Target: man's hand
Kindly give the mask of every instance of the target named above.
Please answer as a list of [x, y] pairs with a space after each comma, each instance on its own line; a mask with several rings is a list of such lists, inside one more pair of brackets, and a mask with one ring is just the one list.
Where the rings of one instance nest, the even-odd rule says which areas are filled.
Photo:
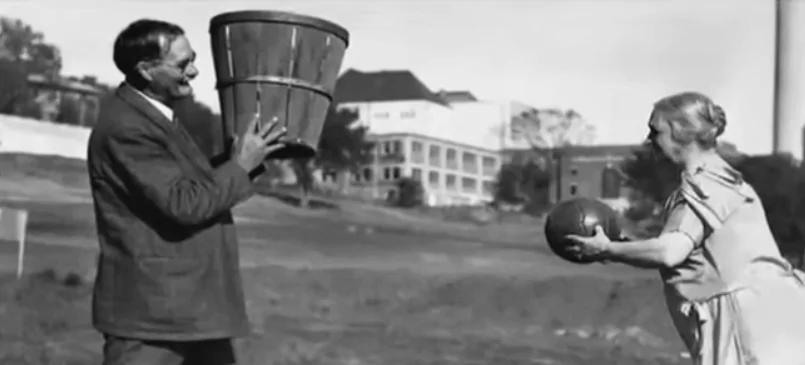
[[271, 122], [261, 126], [259, 115], [255, 115], [241, 138], [235, 137], [233, 153], [233, 157], [240, 166], [249, 173], [262, 164], [267, 155], [283, 147], [282, 139], [286, 133], [286, 127], [277, 128], [278, 117], [272, 118]]

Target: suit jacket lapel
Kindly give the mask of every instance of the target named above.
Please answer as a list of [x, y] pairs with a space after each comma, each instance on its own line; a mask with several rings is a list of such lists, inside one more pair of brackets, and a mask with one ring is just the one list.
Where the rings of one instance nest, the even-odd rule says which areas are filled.
[[171, 126], [172, 122], [146, 99], [137, 93], [132, 87], [125, 83], [122, 83], [118, 88], [116, 92], [119, 97], [150, 120], [162, 126], [167, 127]]
[[200, 148], [184, 126], [178, 120], [173, 121], [176, 125], [175, 129], [177, 133], [188, 148], [192, 149], [194, 152], [191, 156], [187, 156], [197, 163], [202, 167], [206, 169], [211, 167], [210, 162], [207, 158], [205, 154]]
[[203, 169], [210, 167], [208, 161], [198, 156], [204, 156], [190, 136], [186, 136], [187, 132], [183, 130], [183, 126], [177, 121], [171, 121], [162, 113], [130, 86], [123, 82], [117, 89], [117, 95], [136, 110], [142, 114], [148, 119], [158, 125], [174, 143], [181, 145], [181, 147], [177, 149], [191, 161]]

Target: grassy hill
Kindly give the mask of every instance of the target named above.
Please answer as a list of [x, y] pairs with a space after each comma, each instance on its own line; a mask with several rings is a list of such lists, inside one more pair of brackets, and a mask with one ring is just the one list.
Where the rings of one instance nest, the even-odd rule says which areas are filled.
[[[568, 264], [551, 255], [542, 240], [542, 222], [526, 220], [479, 225], [444, 221], [417, 213], [353, 202], [321, 200], [318, 209], [301, 209], [274, 197], [260, 196], [234, 209], [238, 218], [246, 290], [255, 334], [238, 342], [243, 364], [677, 364], [680, 347], [664, 308], [655, 274], [614, 266]], [[0, 310], [0, 363], [31, 364], [80, 364], [99, 360], [100, 336], [89, 326], [89, 298], [96, 250], [94, 220], [84, 162], [52, 156], [0, 154], [0, 205], [30, 210], [29, 243], [26, 258], [26, 277], [20, 283], [13, 279], [16, 249], [11, 242], [0, 246]]]

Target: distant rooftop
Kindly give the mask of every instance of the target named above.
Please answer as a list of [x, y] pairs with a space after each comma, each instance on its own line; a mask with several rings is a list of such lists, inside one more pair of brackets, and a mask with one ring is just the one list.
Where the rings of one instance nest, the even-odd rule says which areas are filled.
[[432, 91], [409, 70], [395, 70], [371, 72], [365, 72], [349, 69], [339, 77], [336, 83], [334, 95], [335, 101], [339, 103], [353, 102], [396, 101], [427, 100], [445, 106], [449, 106], [448, 102]]
[[444, 100], [449, 103], [472, 102], [479, 101], [470, 91], [455, 91], [441, 90], [436, 94]]
[[37, 74], [33, 74], [26, 77], [29, 84], [49, 89], [61, 90], [86, 94], [92, 94], [99, 95], [103, 93], [103, 90], [95, 86], [86, 84], [76, 80], [72, 80], [65, 78], [53, 79], [49, 79], [42, 75]]

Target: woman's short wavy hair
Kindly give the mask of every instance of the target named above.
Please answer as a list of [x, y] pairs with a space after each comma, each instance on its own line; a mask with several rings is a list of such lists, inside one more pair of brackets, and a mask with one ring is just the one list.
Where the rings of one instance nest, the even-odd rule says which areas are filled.
[[[665, 97], [655, 102], [650, 123], [659, 123], [661, 119], [667, 121], [671, 130], [671, 135], [674, 141], [684, 145], [695, 143], [706, 149], [715, 148], [717, 144], [717, 138], [724, 132], [727, 122], [723, 108], [716, 104], [706, 95], [696, 92], [684, 92]], [[659, 115], [663, 118], [653, 118]]]

